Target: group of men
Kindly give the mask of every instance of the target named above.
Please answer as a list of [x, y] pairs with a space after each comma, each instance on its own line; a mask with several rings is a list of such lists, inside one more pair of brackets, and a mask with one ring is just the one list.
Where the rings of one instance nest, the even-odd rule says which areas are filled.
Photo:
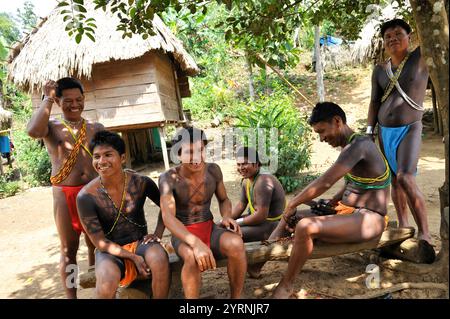
[[[171, 245], [182, 261], [181, 279], [185, 298], [199, 298], [202, 272], [216, 267], [216, 260], [226, 257], [231, 299], [242, 296], [246, 271], [252, 277], [258, 277], [263, 264], [247, 265], [244, 242], [283, 238], [294, 232], [293, 247], [287, 270], [272, 295], [276, 298], [288, 298], [292, 295], [294, 279], [312, 252], [315, 239], [332, 243], [348, 243], [365, 241], [380, 237], [387, 224], [387, 203], [392, 179], [392, 195], [401, 227], [408, 226], [406, 205], [410, 207], [419, 229], [419, 238], [430, 242], [423, 197], [414, 181], [420, 145], [422, 106], [428, 74], [419, 50], [408, 52], [410, 27], [402, 20], [394, 19], [382, 25], [381, 32], [387, 51], [391, 57], [388, 63], [376, 67], [373, 73], [371, 102], [369, 110], [367, 135], [356, 133], [347, 125], [345, 113], [338, 105], [330, 102], [317, 103], [308, 121], [322, 141], [341, 149], [339, 157], [327, 171], [287, 203], [282, 185], [274, 175], [262, 173], [257, 151], [247, 147], [239, 149], [236, 155], [237, 169], [242, 178], [240, 200], [233, 206], [226, 191], [221, 170], [217, 163], [206, 163], [205, 148], [208, 142], [204, 131], [191, 127], [181, 129], [172, 141], [179, 146], [178, 155], [181, 163], [160, 175], [158, 187], [150, 178], [125, 169], [125, 143], [118, 134], [104, 130], [103, 125], [83, 120], [84, 99], [83, 88], [78, 80], [70, 78], [47, 82], [44, 88], [44, 99], [30, 121], [27, 129], [30, 136], [43, 139], [51, 158], [55, 220], [61, 244], [60, 272], [67, 297], [76, 299], [76, 287], [66, 285], [69, 266], [75, 264], [80, 234], [84, 231], [88, 251], [89, 265], [95, 265], [96, 295], [100, 298], [114, 298], [118, 286], [125, 286], [137, 279], [151, 277], [153, 298], [167, 298], [170, 285], [170, 270], [168, 254], [160, 242], [166, 227], [171, 233]], [[307, 204], [324, 193], [342, 178], [346, 179], [343, 188], [322, 206], [314, 204], [311, 210], [297, 210], [298, 205]], [[143, 207], [147, 197], [160, 208], [156, 230], [149, 235]], [[210, 208], [213, 195], [217, 198], [222, 219], [216, 224]], [[63, 119], [49, 119], [54, 102], [62, 109]], [[373, 129], [378, 122], [381, 150], [374, 142]]]

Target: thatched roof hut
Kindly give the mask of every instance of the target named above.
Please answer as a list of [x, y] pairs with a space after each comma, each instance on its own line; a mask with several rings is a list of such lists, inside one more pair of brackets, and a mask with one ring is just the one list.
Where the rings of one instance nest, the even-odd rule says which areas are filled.
[[135, 35], [131, 38], [122, 39], [122, 31], [115, 31], [120, 19], [110, 13], [99, 10], [93, 10], [94, 6], [91, 1], [86, 1], [85, 5], [89, 12], [89, 16], [95, 18], [97, 27], [95, 34], [95, 43], [86, 37], [78, 44], [64, 31], [66, 24], [63, 20], [63, 15], [59, 14], [59, 9], [55, 8], [48, 17], [44, 18], [35, 29], [11, 50], [8, 59], [9, 78], [19, 87], [30, 92], [41, 87], [48, 79], [58, 79], [69, 75], [81, 77], [91, 78], [94, 65], [114, 60], [128, 60], [140, 57], [150, 51], [160, 51], [171, 56], [178, 69], [186, 75], [193, 76], [199, 72], [197, 65], [191, 56], [187, 53], [182, 44], [156, 14], [153, 20], [154, 30], [156, 34], [144, 40], [141, 36]]
[[[181, 98], [190, 96], [188, 77], [198, 74], [199, 69], [191, 56], [187, 53], [182, 44], [171, 32], [158, 16], [154, 16], [153, 23], [155, 35], [144, 39], [139, 35], [135, 35], [131, 38], [122, 38], [122, 31], [116, 31], [119, 20], [114, 14], [100, 10], [95, 10], [92, 1], [85, 1], [85, 6], [88, 11], [88, 16], [96, 20], [95, 43], [85, 36], [78, 45], [73, 38], [68, 36], [60, 9], [56, 8], [21, 42], [10, 51], [8, 71], [8, 79], [22, 89], [31, 93], [33, 108], [40, 104], [42, 86], [49, 79], [56, 80], [63, 77], [72, 76], [79, 78], [84, 85], [86, 99], [84, 117], [102, 123], [109, 129], [122, 132], [125, 136], [143, 129], [149, 131], [138, 138], [129, 138], [130, 150], [135, 149], [145, 154], [131, 154], [131, 159], [139, 157], [145, 159], [151, 152], [146, 149], [142, 150], [145, 145], [131, 145], [133, 140], [152, 139], [155, 134], [148, 129], [164, 126], [169, 123], [176, 124], [184, 121]], [[61, 110], [57, 107], [53, 107], [52, 114], [57, 115]]]

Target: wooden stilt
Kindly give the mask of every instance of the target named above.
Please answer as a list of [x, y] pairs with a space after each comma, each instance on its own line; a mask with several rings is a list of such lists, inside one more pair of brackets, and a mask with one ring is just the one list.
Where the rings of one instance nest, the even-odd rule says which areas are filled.
[[166, 144], [164, 131], [164, 127], [159, 127], [158, 130], [160, 137], [161, 145], [163, 156], [165, 168], [165, 170], [168, 170], [170, 168], [169, 163], [167, 148]]
[[122, 132], [122, 137], [125, 143], [126, 152], [125, 157], [126, 155], [126, 165], [125, 163], [126, 168], [132, 169], [131, 168], [131, 153], [129, 140], [129, 136], [127, 132]]

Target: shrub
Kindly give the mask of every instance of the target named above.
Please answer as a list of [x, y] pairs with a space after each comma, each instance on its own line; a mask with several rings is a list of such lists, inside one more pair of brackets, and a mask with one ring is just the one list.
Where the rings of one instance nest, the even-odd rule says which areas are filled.
[[18, 164], [24, 176], [25, 181], [31, 186], [48, 185], [50, 184], [51, 164], [46, 148], [39, 142], [28, 137], [24, 131], [16, 131], [14, 135], [15, 147], [15, 151], [17, 154]]
[[[310, 167], [311, 149], [311, 129], [307, 123], [306, 115], [300, 114], [299, 110], [295, 107], [293, 98], [275, 86], [274, 93], [267, 97], [263, 97], [258, 100], [245, 105], [241, 105], [241, 109], [236, 109], [236, 116], [238, 120], [236, 126], [246, 128], [278, 128], [278, 150], [270, 149], [270, 145], [266, 145], [266, 149], [272, 154], [277, 151], [278, 153], [278, 168], [275, 174], [282, 184], [286, 192], [291, 192], [301, 185], [301, 181], [298, 176], [299, 172]], [[257, 141], [255, 145], [249, 145], [249, 142], [244, 140], [244, 145], [256, 147]], [[266, 143], [269, 143], [269, 138], [266, 136]]]
[[12, 177], [9, 173], [4, 175], [0, 175], [0, 198], [3, 198], [15, 195], [21, 189], [20, 185], [18, 181], [12, 181]]

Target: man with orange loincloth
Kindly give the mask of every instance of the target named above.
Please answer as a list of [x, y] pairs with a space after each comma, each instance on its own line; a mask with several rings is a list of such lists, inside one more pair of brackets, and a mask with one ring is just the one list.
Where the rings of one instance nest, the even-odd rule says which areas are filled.
[[[283, 214], [283, 218], [268, 239], [277, 239], [285, 235], [285, 227], [294, 234], [293, 248], [290, 256], [287, 270], [274, 292], [273, 298], [289, 298], [293, 293], [293, 282], [298, 273], [312, 253], [315, 239], [329, 243], [354, 243], [367, 241], [381, 237], [383, 231], [387, 225], [387, 199], [391, 178], [389, 166], [381, 151], [371, 138], [354, 132], [346, 123], [346, 116], [343, 110], [336, 104], [329, 102], [317, 103], [308, 122], [323, 141], [327, 142], [330, 146], [342, 148], [339, 156], [334, 164], [321, 176], [308, 185], [289, 202]], [[345, 183], [341, 190], [329, 201], [334, 206], [333, 213], [328, 212], [322, 213], [316, 209], [297, 211], [296, 208], [301, 204], [308, 204], [312, 200], [324, 193], [343, 177], [345, 178]]]
[[[83, 186], [98, 175], [92, 167], [92, 156], [87, 147], [87, 143], [97, 131], [104, 129], [103, 124], [87, 122], [81, 115], [84, 108], [84, 94], [82, 84], [76, 79], [67, 77], [56, 81], [48, 81], [44, 86], [43, 91], [44, 97], [39, 108], [34, 113], [27, 127], [28, 134], [33, 138], [43, 139], [49, 154], [52, 166], [52, 174], [51, 179], [53, 196], [54, 216], [60, 240], [60, 273], [67, 298], [76, 298], [77, 289], [75, 283], [70, 281], [69, 275], [76, 270], [76, 257], [79, 244], [79, 238], [83, 229], [80, 222], [76, 206], [76, 196]], [[62, 109], [63, 115], [62, 119], [50, 119], [51, 108], [55, 102]], [[89, 266], [94, 265], [94, 247], [87, 236], [85, 238], [88, 249]]]
[[134, 280], [145, 279], [151, 277], [152, 295], [154, 299], [167, 298], [170, 284], [170, 272], [168, 255], [160, 243], [164, 230], [164, 226], [160, 213], [154, 234], [148, 234], [147, 224], [144, 213], [144, 205], [147, 198], [151, 199], [159, 207], [160, 194], [155, 182], [149, 178], [122, 168], [125, 161], [125, 143], [117, 133], [106, 131], [100, 131], [94, 135], [89, 147], [93, 155], [92, 165], [100, 176], [95, 178], [81, 190], [77, 198], [77, 203], [81, 221], [96, 248], [96, 261], [95, 265], [96, 285], [96, 297], [104, 299], [114, 298], [118, 287], [130, 285]]

